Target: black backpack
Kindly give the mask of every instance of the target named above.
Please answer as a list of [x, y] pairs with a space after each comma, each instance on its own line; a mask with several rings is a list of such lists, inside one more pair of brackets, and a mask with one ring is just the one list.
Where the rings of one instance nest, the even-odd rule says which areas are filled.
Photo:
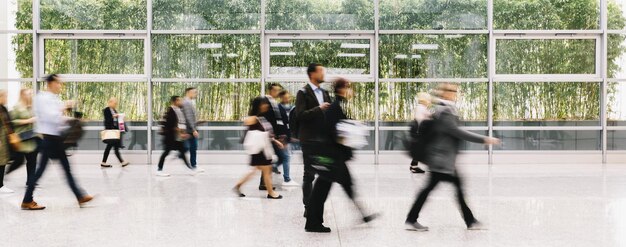
[[415, 161], [422, 162], [424, 163], [427, 159], [428, 153], [427, 148], [435, 136], [435, 130], [434, 126], [437, 120], [423, 120], [420, 124], [415, 120], [411, 121], [409, 125], [410, 126], [409, 135], [405, 143], [405, 147], [410, 157]]

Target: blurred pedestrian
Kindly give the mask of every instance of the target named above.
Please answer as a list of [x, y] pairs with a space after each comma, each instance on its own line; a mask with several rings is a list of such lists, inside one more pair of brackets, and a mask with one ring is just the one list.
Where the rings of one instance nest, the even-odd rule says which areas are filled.
[[341, 78], [334, 83], [334, 92], [336, 99], [324, 113], [325, 119], [323, 129], [324, 147], [325, 151], [319, 155], [330, 158], [328, 171], [319, 171], [319, 177], [315, 182], [308, 206], [307, 219], [305, 229], [308, 232], [330, 232], [331, 229], [323, 225], [324, 206], [333, 182], [339, 183], [359, 211], [364, 222], [369, 222], [376, 218], [378, 214], [366, 215], [362, 206], [357, 202], [352, 179], [349, 169], [346, 162], [352, 159], [353, 152], [351, 147], [344, 145], [341, 138], [338, 134], [337, 125], [340, 121], [348, 119], [344, 109], [342, 107], [353, 95], [351, 84], [348, 80]]
[[185, 155], [184, 141], [191, 136], [186, 131], [186, 126], [183, 120], [184, 116], [181, 109], [183, 103], [181, 96], [172, 96], [170, 99], [170, 106], [167, 110], [162, 128], [163, 140], [163, 145], [165, 149], [159, 158], [158, 169], [156, 175], [160, 177], [169, 177], [170, 174], [163, 172], [163, 168], [165, 159], [171, 151], [176, 150], [179, 152], [178, 157], [183, 160], [184, 164], [191, 170], [191, 174], [195, 175], [196, 173]]
[[459, 120], [456, 107], [454, 105], [457, 98], [458, 86], [454, 84], [444, 83], [438, 86], [438, 90], [440, 99], [433, 115], [434, 122], [432, 131], [434, 131], [434, 137], [429, 140], [426, 151], [425, 164], [429, 166], [430, 174], [429, 180], [427, 184], [419, 193], [405, 221], [407, 230], [423, 231], [427, 231], [428, 227], [424, 226], [417, 222], [420, 212], [430, 192], [437, 186], [439, 182], [450, 182], [455, 186], [457, 198], [466, 225], [469, 230], [479, 230], [484, 228], [482, 224], [475, 219], [465, 200], [460, 176], [455, 163], [460, 148], [460, 144], [462, 140], [490, 145], [500, 143], [499, 139], [478, 135], [458, 128]]
[[239, 197], [246, 197], [241, 191], [241, 187], [260, 169], [262, 173], [262, 177], [268, 192], [267, 199], [282, 199], [283, 197], [274, 191], [272, 184], [272, 158], [275, 154], [272, 145], [276, 145], [282, 149], [283, 147], [281, 142], [275, 139], [273, 132], [272, 126], [265, 118], [266, 113], [272, 109], [270, 105], [265, 97], [257, 97], [252, 101], [250, 111], [248, 115], [244, 120], [244, 125], [248, 126], [244, 139], [244, 146], [250, 155], [250, 164], [253, 168], [236, 184], [233, 190]]
[[287, 90], [283, 90], [278, 94], [279, 102], [278, 107], [280, 111], [284, 125], [282, 126], [284, 130], [284, 136], [281, 136], [280, 140], [284, 147], [279, 150], [279, 163], [281, 163], [277, 165], [282, 165], [283, 169], [283, 182], [282, 186], [301, 186], [297, 182], [291, 179], [290, 174], [290, 165], [291, 151], [289, 147], [292, 139], [291, 132], [289, 128], [291, 120], [289, 114], [290, 110], [294, 107], [290, 105], [291, 101], [291, 97]]
[[9, 135], [14, 133], [13, 129], [11, 125], [11, 121], [8, 110], [5, 106], [7, 103], [7, 92], [4, 90], [0, 90], [0, 118], [1, 122], [0, 131], [0, 193], [14, 193], [14, 191], [4, 185], [5, 168], [10, 160], [11, 146], [9, 142]]
[[67, 182], [77, 199], [80, 207], [85, 207], [93, 200], [93, 196], [88, 195], [76, 182], [71, 172], [70, 165], [65, 150], [63, 130], [68, 128], [67, 125], [69, 118], [63, 116], [63, 112], [72, 107], [72, 102], [62, 102], [59, 97], [63, 87], [63, 83], [58, 75], [53, 74], [46, 77], [47, 86], [47, 90], [39, 93], [34, 102], [34, 110], [36, 119], [35, 132], [44, 136], [40, 148], [40, 159], [36, 171], [34, 180], [29, 183], [22, 203], [21, 208], [25, 210], [41, 210], [46, 208], [37, 204], [33, 199], [33, 192], [38, 181], [43, 175], [48, 164], [49, 159], [58, 159], [65, 172]]
[[18, 103], [16, 104], [11, 112], [11, 117], [13, 125], [14, 131], [20, 136], [21, 142], [19, 149], [14, 152], [13, 157], [13, 161], [7, 172], [8, 175], [26, 162], [27, 178], [26, 185], [34, 179], [38, 152], [37, 151], [38, 141], [40, 141], [39, 136], [34, 131], [34, 124], [36, 120], [32, 107], [33, 103], [33, 94], [31, 89], [21, 89]]
[[185, 141], [185, 148], [189, 151], [190, 155], [190, 163], [192, 168], [198, 172], [204, 172], [204, 169], [197, 167], [197, 157], [198, 141], [199, 133], [197, 129], [197, 120], [196, 99], [198, 94], [198, 90], [194, 87], [190, 87], [185, 89], [185, 96], [183, 102], [182, 110], [184, 114], [186, 128], [185, 129], [189, 137]]
[[[278, 97], [279, 94], [282, 89], [282, 85], [275, 83], [271, 83], [267, 89], [267, 94], [263, 97], [266, 102], [270, 107], [270, 110], [266, 111], [263, 116], [267, 122], [271, 124], [272, 128], [272, 132], [276, 140], [284, 143], [288, 129], [284, 121], [285, 121], [284, 116], [281, 111], [279, 106]], [[276, 143], [272, 143], [273, 148], [275, 153], [278, 157], [278, 160], [273, 164], [272, 171], [277, 174], [281, 174], [277, 167], [283, 163], [284, 154], [284, 150], [277, 145]], [[259, 190], [266, 190], [266, 187], [264, 183], [264, 179], [261, 177], [259, 185]]]
[[[430, 120], [432, 114], [430, 110], [432, 103], [432, 99], [430, 94], [422, 92], [417, 95], [418, 100], [418, 104], [415, 108], [414, 115], [414, 119], [412, 122], [411, 134], [415, 139], [415, 135], [421, 123], [426, 120]], [[416, 160], [412, 160], [410, 166], [410, 171], [413, 173], [425, 173], [425, 171], [418, 166], [419, 162]]]

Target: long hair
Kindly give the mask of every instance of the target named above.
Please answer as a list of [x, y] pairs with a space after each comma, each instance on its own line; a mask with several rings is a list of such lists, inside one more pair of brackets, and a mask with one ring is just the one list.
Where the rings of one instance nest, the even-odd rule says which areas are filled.
[[28, 107], [32, 106], [33, 99], [31, 94], [30, 98], [26, 98], [25, 93], [29, 91], [32, 91], [32, 89], [28, 88], [22, 88], [20, 91], [19, 98], [19, 102], [23, 104]]
[[251, 101], [251, 105], [250, 109], [248, 113], [249, 116], [258, 116], [262, 114], [261, 109], [261, 105], [265, 104], [266, 102], [264, 97], [256, 97]]

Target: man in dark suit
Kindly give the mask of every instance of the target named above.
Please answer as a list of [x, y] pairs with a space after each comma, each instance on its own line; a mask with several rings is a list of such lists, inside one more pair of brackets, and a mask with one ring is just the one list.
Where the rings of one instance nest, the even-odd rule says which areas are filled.
[[456, 101], [458, 86], [448, 83], [443, 83], [438, 87], [440, 99], [438, 105], [435, 106], [435, 112], [433, 116], [432, 138], [428, 143], [426, 150], [425, 162], [429, 167], [430, 173], [430, 178], [428, 183], [424, 189], [420, 192], [406, 219], [406, 229], [416, 231], [427, 231], [428, 227], [422, 225], [417, 222], [420, 212], [428, 196], [438, 183], [443, 181], [452, 183], [456, 188], [457, 199], [466, 225], [469, 230], [478, 230], [483, 228], [482, 224], [475, 219], [471, 211], [465, 201], [460, 178], [455, 165], [461, 142], [463, 140], [487, 145], [498, 144], [501, 140], [476, 134], [463, 130], [458, 127], [459, 119], [454, 103]]
[[331, 100], [328, 92], [319, 86], [324, 82], [325, 72], [325, 68], [319, 64], [313, 63], [308, 66], [307, 71], [309, 81], [302, 90], [298, 90], [295, 107], [296, 118], [291, 121], [298, 121], [297, 137], [300, 141], [303, 155], [304, 171], [302, 189], [303, 187], [303, 202], [305, 206], [305, 217], [306, 215], [306, 209], [311, 193], [316, 172], [312, 166], [311, 153], [315, 148], [316, 144], [320, 142], [322, 138], [322, 130], [324, 123], [324, 111], [329, 108]]

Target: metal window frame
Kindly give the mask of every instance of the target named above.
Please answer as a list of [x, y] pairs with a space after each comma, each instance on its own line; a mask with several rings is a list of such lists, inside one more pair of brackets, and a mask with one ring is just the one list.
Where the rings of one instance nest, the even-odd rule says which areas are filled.
[[[428, 83], [446, 82], [479, 83], [488, 83], [488, 117], [486, 126], [461, 127], [468, 130], [487, 130], [492, 137], [493, 131], [508, 130], [601, 130], [603, 162], [607, 161], [607, 131], [616, 130], [626, 130], [626, 126], [608, 126], [607, 111], [607, 85], [611, 82], [625, 82], [626, 78], [607, 78], [607, 43], [609, 34], [619, 34], [626, 35], [626, 30], [609, 30], [607, 26], [608, 20], [607, 12], [608, 0], [600, 0], [600, 18], [599, 29], [587, 30], [503, 30], [494, 28], [494, 0], [487, 0], [487, 28], [472, 30], [380, 30], [380, 0], [372, 0], [374, 4], [374, 30], [266, 30], [266, 16], [267, 0], [258, 0], [261, 4], [259, 29], [243, 30], [153, 30], [153, 0], [147, 0], [146, 30], [42, 30], [40, 23], [40, 0], [32, 0], [32, 30], [0, 30], [0, 34], [32, 34], [33, 42], [33, 78], [0, 78], [0, 82], [13, 81], [32, 82], [36, 91], [38, 86], [37, 81], [42, 80], [43, 75], [44, 39], [83, 39], [91, 37], [97, 39], [144, 39], [144, 74], [134, 75], [63, 75], [68, 81], [81, 82], [144, 82], [148, 84], [148, 96], [151, 98], [154, 82], [174, 83], [179, 82], [213, 83], [224, 82], [261, 83], [262, 95], [267, 82], [306, 82], [308, 78], [293, 78], [293, 76], [278, 77], [269, 74], [269, 40], [274, 37], [286, 38], [295, 35], [297, 40], [306, 37], [325, 39], [370, 39], [370, 74], [366, 76], [344, 75], [356, 82], [375, 82], [375, 105], [380, 106], [379, 88], [381, 83], [405, 82]], [[261, 78], [152, 78], [152, 41], [153, 35], [170, 34], [192, 35], [237, 34], [260, 35], [261, 61]], [[480, 34], [488, 36], [487, 51], [487, 78], [379, 78], [379, 53], [380, 35], [391, 35], [402, 34], [406, 35], [417, 34], [427, 35], [464, 34]], [[600, 126], [494, 126], [494, 87], [496, 82], [586, 82], [601, 83], [601, 107]], [[496, 73], [496, 49], [497, 41], [503, 39], [596, 39], [596, 70], [594, 74], [576, 75], [505, 75]], [[389, 130], [405, 130], [405, 126], [381, 126], [380, 107], [376, 107], [374, 126], [369, 128], [375, 132], [374, 150], [377, 164], [380, 153], [379, 146], [379, 132]], [[242, 130], [243, 126], [200, 126], [200, 130]], [[148, 125], [143, 127], [150, 130], [159, 129], [152, 121], [153, 103], [150, 99], [148, 103]], [[151, 161], [153, 141], [152, 134], [148, 133], [148, 161]], [[488, 149], [490, 165], [493, 161], [493, 148]], [[384, 151], [384, 153], [392, 153], [395, 151]], [[226, 153], [242, 153], [240, 152], [222, 152]], [[563, 154], [569, 151], [558, 151]]]
[[339, 77], [343, 77], [358, 81], [375, 81], [376, 75], [374, 71], [377, 66], [377, 58], [373, 52], [375, 49], [374, 45], [375, 41], [375, 37], [373, 33], [343, 33], [339, 32], [335, 33], [326, 31], [311, 31], [304, 33], [283, 32], [279, 33], [271, 33], [264, 35], [263, 46], [263, 59], [266, 63], [262, 67], [264, 78], [274, 81], [279, 80], [285, 81], [288, 80], [309, 81], [306, 75], [281, 74], [270, 74], [271, 64], [270, 48], [269, 46], [272, 40], [280, 39], [281, 40], [369, 40], [370, 47], [369, 50], [369, 74], [358, 75], [350, 74], [345, 74], [327, 75], [326, 79], [330, 81]]
[[108, 34], [82, 33], [70, 33], [65, 32], [61, 33], [47, 33], [37, 34], [38, 45], [37, 50], [41, 56], [38, 56], [37, 65], [36, 78], [42, 81], [46, 74], [45, 71], [45, 41], [48, 40], [141, 40], [143, 43], [144, 57], [143, 56], [144, 69], [143, 74], [59, 74], [64, 80], [73, 81], [138, 81], [145, 81], [148, 77], [149, 72], [147, 66], [151, 57], [146, 57], [148, 50], [146, 46], [149, 45], [150, 41], [147, 35], [143, 34], [139, 35], [134, 33], [127, 34], [117, 33], [112, 35]]
[[[601, 51], [603, 42], [602, 36], [585, 30], [586, 32], [572, 32], [564, 33], [545, 31], [538, 33], [523, 33], [519, 32], [509, 33], [504, 32], [496, 33], [492, 36], [494, 40], [490, 49], [493, 54], [492, 75], [494, 80], [503, 81], [539, 81], [570, 80], [573, 78], [584, 81], [595, 80], [602, 80], [602, 65], [601, 63], [602, 57], [599, 51]], [[497, 71], [497, 46], [499, 40], [595, 40], [595, 70], [593, 74], [504, 74], [506, 73], [500, 74]]]

